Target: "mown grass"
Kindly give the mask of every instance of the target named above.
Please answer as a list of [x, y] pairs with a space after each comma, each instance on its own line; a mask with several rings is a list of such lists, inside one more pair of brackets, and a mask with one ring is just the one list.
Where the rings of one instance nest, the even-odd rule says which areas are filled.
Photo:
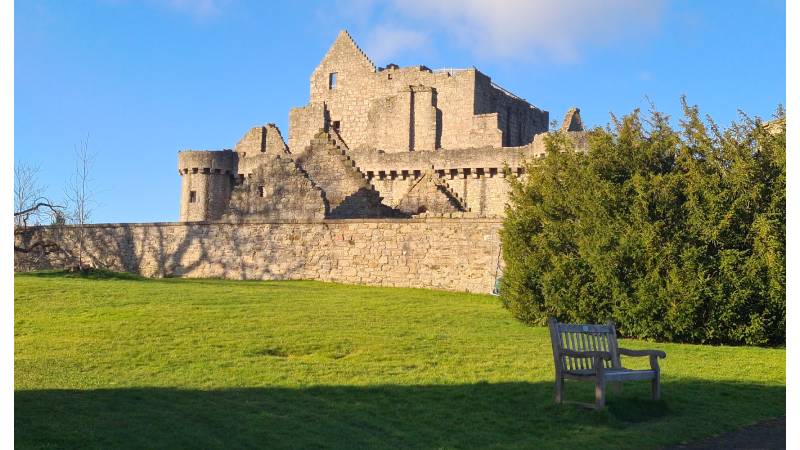
[[[103, 274], [87, 278], [56, 273], [16, 275], [15, 282], [15, 443], [18, 448], [109, 448], [113, 447], [174, 448], [268, 447], [281, 448], [652, 448], [692, 440], [785, 414], [785, 349], [719, 347], [622, 341], [629, 348], [662, 348], [669, 355], [663, 362], [663, 401], [649, 401], [649, 383], [626, 384], [622, 394], [609, 393], [607, 410], [601, 412], [553, 404], [553, 363], [547, 329], [526, 327], [513, 320], [494, 297], [424, 290], [367, 287], [309, 282], [265, 282], [175, 279], [151, 280], [125, 275]], [[591, 401], [591, 386], [568, 382], [567, 398]], [[628, 359], [630, 366], [646, 366], [646, 360]]]

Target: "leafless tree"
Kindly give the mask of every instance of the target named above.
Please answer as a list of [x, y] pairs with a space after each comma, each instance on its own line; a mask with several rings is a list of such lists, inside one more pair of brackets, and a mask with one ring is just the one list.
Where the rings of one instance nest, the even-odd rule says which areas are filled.
[[91, 188], [91, 172], [94, 156], [89, 151], [88, 136], [75, 147], [75, 166], [73, 174], [67, 184], [65, 195], [69, 206], [68, 215], [70, 222], [76, 225], [77, 262], [79, 271], [84, 269], [83, 264], [87, 231], [86, 226], [91, 216], [94, 197]]
[[33, 262], [37, 259], [43, 257], [49, 253], [61, 249], [55, 241], [35, 239], [31, 241], [23, 237], [29, 225], [40, 225], [44, 219], [48, 217], [57, 222], [57, 216], [63, 216], [62, 207], [53, 203], [43, 196], [44, 189], [38, 179], [39, 167], [22, 162], [14, 165], [14, 251], [25, 255], [23, 264]]
[[39, 167], [22, 162], [14, 165], [14, 222], [15, 228], [22, 228], [32, 225], [37, 225], [41, 224], [43, 219], [47, 217], [53, 218], [58, 213], [61, 206], [54, 204], [43, 195], [44, 188], [40, 184], [38, 179]]

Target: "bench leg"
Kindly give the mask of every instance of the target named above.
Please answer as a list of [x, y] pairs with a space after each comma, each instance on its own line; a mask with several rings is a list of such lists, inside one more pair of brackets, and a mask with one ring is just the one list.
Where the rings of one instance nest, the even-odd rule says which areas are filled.
[[654, 371], [655, 375], [651, 382], [652, 396], [653, 400], [660, 400], [660, 370], [658, 362], [658, 357], [652, 353], [650, 356], [650, 361], [651, 369]]
[[659, 400], [660, 398], [660, 377], [658, 373], [651, 381], [652, 399], [655, 400]]
[[564, 380], [562, 377], [558, 376], [556, 377], [555, 390], [555, 403], [557, 404], [561, 404], [563, 400], [563, 388]]
[[605, 405], [605, 394], [606, 384], [604, 379], [598, 377], [595, 382], [595, 409], [603, 409]]

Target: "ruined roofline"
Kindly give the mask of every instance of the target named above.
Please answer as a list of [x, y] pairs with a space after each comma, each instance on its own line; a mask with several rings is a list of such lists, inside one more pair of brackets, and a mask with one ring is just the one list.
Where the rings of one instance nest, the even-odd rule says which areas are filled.
[[423, 64], [403, 67], [396, 64], [390, 63], [383, 67], [376, 66], [369, 56], [363, 51], [349, 32], [344, 28], [339, 33], [331, 46], [323, 57], [323, 61], [327, 58], [334, 47], [337, 41], [344, 37], [350, 42], [360, 55], [368, 61], [372, 72], [377, 73], [390, 69], [397, 70], [413, 70], [415, 69], [432, 73], [446, 73], [450, 76], [460, 73], [469, 71], [473, 71], [489, 78], [491, 86], [511, 98], [525, 102], [532, 108], [541, 111], [545, 111], [523, 98], [504, 88], [492, 80], [489, 75], [481, 71], [474, 66], [467, 68], [449, 68], [431, 69]]
[[335, 46], [335, 44], [343, 38], [346, 38], [349, 42], [355, 49], [369, 64], [372, 72], [378, 72], [377, 67], [368, 55], [363, 51], [350, 34], [346, 29], [342, 29], [338, 34], [332, 45], [329, 48], [323, 56], [323, 61], [328, 57]]
[[451, 77], [456, 76], [462, 73], [471, 71], [489, 78], [491, 87], [512, 98], [527, 103], [533, 109], [543, 111], [543, 110], [526, 99], [518, 95], [503, 87], [493, 80], [492, 77], [473, 66], [466, 68], [444, 68], [432, 69], [424, 65], [420, 65], [406, 66], [402, 67], [396, 64], [391, 63], [383, 67], [378, 67], [376, 72], [382, 72], [388, 70], [395, 70], [399, 71], [408, 70], [415, 70], [424, 71], [435, 74], [446, 74]]

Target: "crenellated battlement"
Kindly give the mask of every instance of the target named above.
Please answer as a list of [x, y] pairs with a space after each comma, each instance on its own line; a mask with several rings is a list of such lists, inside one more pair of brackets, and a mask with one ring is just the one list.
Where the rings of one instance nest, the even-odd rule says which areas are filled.
[[235, 174], [238, 163], [238, 157], [236, 153], [231, 150], [212, 151], [208, 150], [186, 150], [178, 152], [178, 170], [180, 175], [193, 174]]

